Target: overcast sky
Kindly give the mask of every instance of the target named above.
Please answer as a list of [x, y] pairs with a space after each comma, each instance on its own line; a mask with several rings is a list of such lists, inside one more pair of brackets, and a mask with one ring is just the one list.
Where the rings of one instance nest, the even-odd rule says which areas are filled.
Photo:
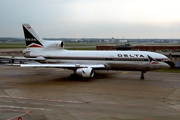
[[98, 38], [112, 38], [110, 37], [119, 38], [180, 38], [180, 0], [0, 0], [0, 37], [24, 37], [22, 29], [22, 23], [28, 23], [32, 26], [39, 36], [43, 38], [46, 37], [48, 38], [53, 37], [59, 37]]

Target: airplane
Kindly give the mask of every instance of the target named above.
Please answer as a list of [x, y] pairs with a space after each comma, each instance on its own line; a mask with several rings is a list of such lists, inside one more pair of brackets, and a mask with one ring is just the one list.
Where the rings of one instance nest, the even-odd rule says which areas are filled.
[[144, 79], [144, 75], [147, 71], [164, 69], [168, 69], [172, 67], [174, 67], [174, 63], [171, 61], [164, 55], [157, 53], [153, 52], [141, 51], [102, 51], [88, 50], [90, 51], [84, 50], [68, 50], [64, 49], [64, 42], [62, 41], [50, 41], [44, 40], [38, 36], [31, 26], [28, 24], [22, 24], [23, 29], [27, 48], [23, 51], [24, 57], [24, 59], [37, 61], [37, 63], [25, 64], [20, 64], [21, 67], [35, 67], [56, 68], [60, 68], [69, 69], [74, 71], [74, 74], [71, 74], [70, 77], [83, 77], [90, 78], [94, 77], [96, 69], [97, 70], [121, 70], [136, 71], [140, 71], [141, 73], [140, 79]]

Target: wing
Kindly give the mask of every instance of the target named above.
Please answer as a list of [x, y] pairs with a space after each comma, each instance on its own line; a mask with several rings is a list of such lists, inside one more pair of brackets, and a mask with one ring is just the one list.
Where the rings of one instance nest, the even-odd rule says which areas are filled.
[[98, 68], [105, 68], [105, 65], [103, 64], [72, 64], [68, 63], [70, 64], [20, 64], [21, 67], [37, 67], [52, 68], [65, 68], [69, 69], [74, 68], [86, 68], [90, 67], [95, 69]]
[[0, 60], [8, 60], [12, 58], [11, 56], [0, 56]]
[[6, 62], [13, 63], [14, 61], [13, 57], [11, 56], [0, 56], [0, 62]]
[[[95, 69], [98, 68], [105, 68], [105, 65], [103, 64], [75, 64], [71, 63], [63, 64], [65, 63], [53, 64], [43, 64], [36, 62], [35, 61], [43, 61], [45, 60], [45, 58], [40, 56], [41, 57], [32, 58], [20, 57], [4, 56], [0, 56], [0, 61], [8, 61], [12, 63], [14, 63], [14, 61], [29, 61], [28, 63], [30, 64], [10, 64], [13, 65], [20, 65], [22, 67], [37, 67], [52, 68], [65, 68], [70, 69], [74, 68], [72, 69], [77, 68], [86, 68], [90, 67]], [[30, 62], [31, 60], [32, 61], [33, 61], [35, 62]]]

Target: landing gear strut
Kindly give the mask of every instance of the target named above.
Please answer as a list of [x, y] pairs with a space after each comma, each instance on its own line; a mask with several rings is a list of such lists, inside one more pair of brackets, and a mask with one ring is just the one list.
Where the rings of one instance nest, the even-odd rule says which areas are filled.
[[141, 71], [141, 75], [140, 79], [142, 79], [143, 81], [144, 77], [144, 73], [146, 73], [146, 71]]
[[70, 78], [76, 78], [77, 76], [75, 73], [73, 74], [72, 75], [71, 73]]

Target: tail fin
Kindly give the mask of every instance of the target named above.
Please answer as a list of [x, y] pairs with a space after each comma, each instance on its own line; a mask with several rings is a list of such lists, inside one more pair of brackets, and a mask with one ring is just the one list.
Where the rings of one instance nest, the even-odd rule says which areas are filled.
[[43, 46], [42, 41], [43, 41], [35, 32], [29, 24], [23, 24], [22, 27], [23, 25], [24, 37], [25, 35], [26, 46], [28, 47], [39, 48], [43, 48]]

